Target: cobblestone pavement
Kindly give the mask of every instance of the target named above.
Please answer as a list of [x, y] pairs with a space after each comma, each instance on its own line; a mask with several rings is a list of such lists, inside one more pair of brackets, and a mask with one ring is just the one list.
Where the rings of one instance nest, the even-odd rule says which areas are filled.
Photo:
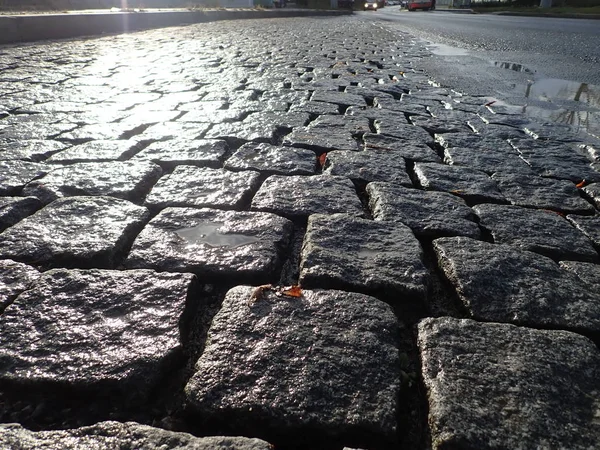
[[0, 47], [0, 421], [0, 448], [270, 448], [373, 449], [600, 448], [600, 259], [600, 154], [598, 144], [578, 142], [567, 129], [532, 123], [508, 108], [441, 87], [419, 70], [419, 62], [430, 54], [408, 34], [383, 28], [359, 17], [231, 21], [105, 37]]

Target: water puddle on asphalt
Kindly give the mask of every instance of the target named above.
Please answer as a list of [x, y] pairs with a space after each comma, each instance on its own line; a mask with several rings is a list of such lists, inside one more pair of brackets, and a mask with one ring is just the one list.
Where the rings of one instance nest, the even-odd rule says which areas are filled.
[[464, 56], [469, 55], [469, 52], [465, 49], [450, 46], [442, 44], [430, 44], [426, 46], [434, 55], [443, 56]]
[[494, 61], [493, 63], [495, 66], [500, 68], [512, 70], [518, 72], [531, 73], [536, 72], [532, 70], [521, 64], [509, 62]]
[[174, 232], [189, 245], [195, 245], [204, 244], [213, 247], [227, 247], [234, 248], [259, 241], [256, 237], [232, 233], [220, 233], [219, 230], [223, 227], [224, 223], [212, 222], [207, 222], [188, 228], [182, 228]]

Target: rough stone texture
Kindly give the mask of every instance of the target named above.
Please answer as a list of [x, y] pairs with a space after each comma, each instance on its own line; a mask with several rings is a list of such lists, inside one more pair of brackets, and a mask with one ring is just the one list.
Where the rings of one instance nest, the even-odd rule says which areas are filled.
[[31, 182], [24, 187], [23, 194], [36, 197], [46, 204], [58, 198], [73, 196], [110, 196], [120, 198], [134, 202], [141, 202], [162, 174], [162, 170], [158, 165], [147, 162], [113, 161], [115, 162], [79, 163], [56, 168], [43, 177]]
[[393, 301], [401, 303], [417, 300], [424, 303], [427, 294], [428, 272], [423, 264], [423, 250], [409, 227], [400, 223], [378, 222], [348, 216], [341, 214], [328, 215], [310, 215], [301, 255], [300, 270], [300, 283], [303, 287], [314, 288], [330, 288], [361, 292], [374, 295], [385, 294]]
[[555, 212], [546, 210], [536, 210], [509, 205], [500, 205], [485, 204], [475, 206], [473, 209], [480, 219], [480, 225], [490, 231], [495, 243], [508, 244], [514, 247], [539, 253], [555, 260], [566, 259], [593, 262], [600, 260], [598, 253], [594, 249], [590, 240], [581, 232], [574, 227], [564, 218]]
[[38, 270], [30, 266], [8, 259], [0, 260], [0, 314], [8, 304], [9, 304], [23, 291], [27, 289], [39, 278], [40, 274]]
[[409, 142], [405, 140], [383, 135], [370, 133], [365, 133], [363, 136], [364, 146], [365, 150], [371, 149], [380, 150], [389, 150], [395, 155], [399, 156], [411, 161], [430, 162], [442, 162], [437, 155], [429, 146], [422, 144], [417, 144]]
[[128, 159], [139, 150], [139, 145], [137, 141], [119, 140], [96, 140], [73, 146], [60, 152], [56, 153], [46, 161], [51, 162], [66, 163], [85, 162], [116, 161], [122, 161]]
[[592, 263], [569, 261], [560, 261], [559, 265], [566, 270], [570, 271], [574, 273], [582, 280], [590, 285], [592, 289], [600, 290], [600, 265]]
[[517, 173], [521, 173], [527, 175], [535, 175], [530, 167], [523, 159], [519, 157], [518, 153], [504, 150], [498, 151], [485, 149], [457, 148], [453, 147], [444, 149], [444, 161], [446, 164], [469, 167], [491, 174], [498, 172], [505, 172], [510, 174]]
[[252, 201], [251, 208], [255, 210], [271, 212], [292, 218], [299, 218], [306, 217], [311, 214], [322, 214], [345, 213], [358, 216], [364, 215], [362, 206], [351, 181], [347, 177], [325, 175], [311, 176], [281, 176], [273, 175], [266, 179]]
[[68, 448], [79, 449], [127, 449], [164, 450], [271, 450], [271, 446], [266, 442], [255, 438], [235, 437], [196, 437], [187, 433], [175, 432], [131, 422], [122, 423], [111, 421], [107, 421], [90, 426], [67, 430], [45, 431], [34, 432], [26, 429], [18, 424], [0, 424], [0, 447], [16, 449], [59, 450]]
[[162, 122], [151, 126], [144, 130], [144, 132], [136, 136], [137, 140], [164, 141], [174, 139], [186, 139], [191, 141], [196, 140], [202, 137], [210, 127], [210, 124], [206, 123], [170, 122]]
[[0, 160], [0, 195], [7, 196], [19, 194], [22, 188], [29, 182], [34, 179], [43, 176], [53, 168], [45, 164], [24, 161], [14, 160], [8, 160], [4, 161]]
[[588, 216], [570, 215], [566, 218], [578, 229], [582, 232], [595, 244], [597, 248], [600, 248], [600, 214], [596, 214], [592, 216]]
[[414, 167], [415, 176], [420, 184], [424, 189], [449, 192], [462, 198], [469, 202], [475, 203], [490, 202], [505, 202], [505, 198], [500, 192], [495, 182], [485, 172], [465, 167], [461, 167], [430, 163], [423, 163], [417, 162]]
[[71, 265], [83, 267], [112, 268], [118, 261], [123, 251], [133, 240], [136, 231], [141, 228], [149, 216], [148, 210], [124, 200], [108, 197], [70, 197], [58, 199], [0, 234], [0, 258], [9, 258], [34, 264]]
[[19, 160], [33, 162], [38, 162], [44, 160], [53, 154], [69, 147], [69, 145], [58, 141], [48, 140], [18, 140], [14, 141], [0, 141], [0, 160]]
[[483, 136], [479, 134], [471, 133], [440, 133], [435, 135], [435, 141], [444, 148], [469, 148], [474, 150], [497, 151], [509, 151], [513, 150], [509, 143], [505, 138], [489, 136]]
[[153, 268], [157, 270], [195, 272], [203, 281], [203, 277], [232, 281], [237, 279], [269, 281], [279, 267], [291, 233], [292, 224], [286, 219], [267, 213], [223, 211], [208, 209], [180, 208], [167, 208], [149, 222], [136, 239], [125, 263], [128, 268]]
[[30, 215], [40, 208], [41, 208], [42, 204], [36, 197], [0, 197], [0, 232], [15, 224], [24, 218]]
[[213, 140], [195, 140], [174, 139], [153, 143], [135, 155], [134, 160], [147, 160], [155, 163], [166, 169], [172, 169], [178, 165], [193, 165], [203, 167], [219, 167], [222, 159], [228, 147], [225, 141]]
[[376, 131], [379, 133], [408, 141], [417, 144], [433, 144], [434, 140], [430, 134], [422, 128], [408, 123], [402, 123], [395, 120], [376, 119], [374, 123]]
[[574, 274], [562, 269], [549, 258], [531, 252], [518, 250], [506, 245], [492, 244], [467, 238], [442, 238], [434, 241], [434, 248], [437, 254], [439, 264], [446, 277], [453, 285], [466, 309], [474, 319], [495, 322], [506, 322], [529, 325], [537, 327], [554, 327], [596, 332], [600, 331], [600, 312], [597, 306], [600, 299], [600, 292], [592, 290]]
[[375, 220], [400, 222], [410, 227], [417, 236], [436, 237], [462, 235], [477, 238], [480, 234], [479, 228], [475, 222], [475, 215], [463, 200], [451, 194], [441, 192], [425, 191], [417, 189], [410, 189], [388, 183], [376, 183], [367, 184], [366, 191], [369, 197], [369, 206]]
[[427, 318], [418, 324], [418, 345], [421, 355], [423, 377], [429, 401], [429, 420], [433, 449], [513, 449], [564, 448], [583, 450], [595, 448], [600, 440], [600, 425], [595, 417], [600, 406], [600, 393], [598, 382], [600, 375], [600, 354], [592, 342], [584, 337], [570, 332], [538, 330], [504, 324], [486, 323], [444, 317], [439, 319]]
[[133, 271], [53, 269], [42, 274], [32, 288], [22, 293], [2, 314], [0, 322], [0, 359], [3, 363], [0, 372], [0, 380], [20, 386], [47, 382], [79, 389], [89, 388], [98, 383], [120, 391], [133, 388], [144, 393], [159, 380], [162, 371], [180, 345], [180, 321], [189, 296], [193, 295], [193, 274], [157, 273], [145, 270]]
[[285, 175], [311, 175], [315, 173], [317, 163], [315, 153], [311, 150], [287, 147], [282, 147], [264, 143], [248, 143], [241, 146], [224, 164], [224, 168], [229, 170], [236, 171], [253, 170], [261, 173], [270, 175], [274, 174]]
[[196, 364], [196, 370], [185, 389], [191, 407], [201, 419], [224, 420], [235, 423], [239, 429], [258, 430], [258, 424], [278, 435], [293, 435], [297, 440], [333, 438], [343, 444], [354, 435], [367, 442], [375, 437], [393, 443], [396, 438], [396, 399], [399, 392], [398, 355], [396, 338], [397, 321], [390, 307], [372, 297], [339, 291], [304, 290], [301, 297], [278, 296], [270, 289], [258, 294], [255, 287], [239, 286], [229, 291], [209, 330], [206, 349]]
[[368, 118], [363, 118], [350, 116], [330, 115], [319, 116], [314, 122], [311, 122], [308, 126], [295, 128], [292, 132], [284, 138], [283, 145], [313, 149], [320, 151], [339, 150], [349, 150], [354, 151], [358, 150], [358, 143], [354, 136], [363, 134], [370, 131], [369, 122]]
[[259, 186], [259, 173], [253, 171], [233, 172], [222, 169], [214, 169], [191, 166], [177, 166], [173, 172], [162, 177], [147, 196], [145, 204], [151, 207], [163, 208], [172, 206], [215, 207], [236, 208], [246, 201]]
[[596, 208], [600, 210], [600, 183], [594, 183], [581, 188], [581, 189], [586, 197], [590, 199]]
[[576, 187], [573, 183], [565, 180], [557, 180], [547, 179], [536, 176], [529, 176], [518, 174], [497, 173], [491, 176], [497, 183], [500, 190], [505, 197], [511, 204], [526, 207], [548, 209], [560, 212], [564, 214], [572, 213], [577, 214], [591, 214], [594, 210], [593, 206], [580, 197]]
[[394, 153], [387, 150], [381, 150], [367, 149], [361, 152], [351, 151], [332, 151], [327, 154], [323, 168], [325, 174], [344, 176], [358, 182], [385, 181], [393, 182], [411, 187], [412, 183], [406, 171], [406, 163], [403, 158]]

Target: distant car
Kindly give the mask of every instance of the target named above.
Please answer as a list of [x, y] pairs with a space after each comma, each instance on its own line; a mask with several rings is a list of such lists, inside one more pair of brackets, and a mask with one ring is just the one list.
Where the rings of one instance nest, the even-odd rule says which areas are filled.
[[375, 1], [367, 0], [364, 5], [364, 10], [372, 10], [376, 11], [378, 9], [378, 5], [377, 1]]
[[406, 6], [406, 7], [408, 11], [413, 11], [419, 9], [426, 11], [435, 9], [435, 0], [408, 0]]

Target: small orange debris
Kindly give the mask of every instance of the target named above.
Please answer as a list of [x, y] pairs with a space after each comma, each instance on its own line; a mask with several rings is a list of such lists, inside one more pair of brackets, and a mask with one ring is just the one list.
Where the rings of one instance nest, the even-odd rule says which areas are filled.
[[272, 289], [273, 286], [270, 284], [264, 284], [266, 285], [261, 285], [255, 288], [251, 295], [249, 300], [248, 302], [249, 306], [254, 305], [257, 301], [261, 300], [265, 292], [266, 291]]
[[328, 153], [324, 153], [319, 156], [318, 160], [321, 168], [323, 168], [326, 160], [327, 154]]
[[576, 188], [581, 188], [587, 185], [587, 182], [584, 178], [582, 181], [576, 184]]
[[280, 291], [281, 295], [291, 297], [302, 297], [302, 290], [299, 285], [294, 285], [288, 288], [282, 288]]

